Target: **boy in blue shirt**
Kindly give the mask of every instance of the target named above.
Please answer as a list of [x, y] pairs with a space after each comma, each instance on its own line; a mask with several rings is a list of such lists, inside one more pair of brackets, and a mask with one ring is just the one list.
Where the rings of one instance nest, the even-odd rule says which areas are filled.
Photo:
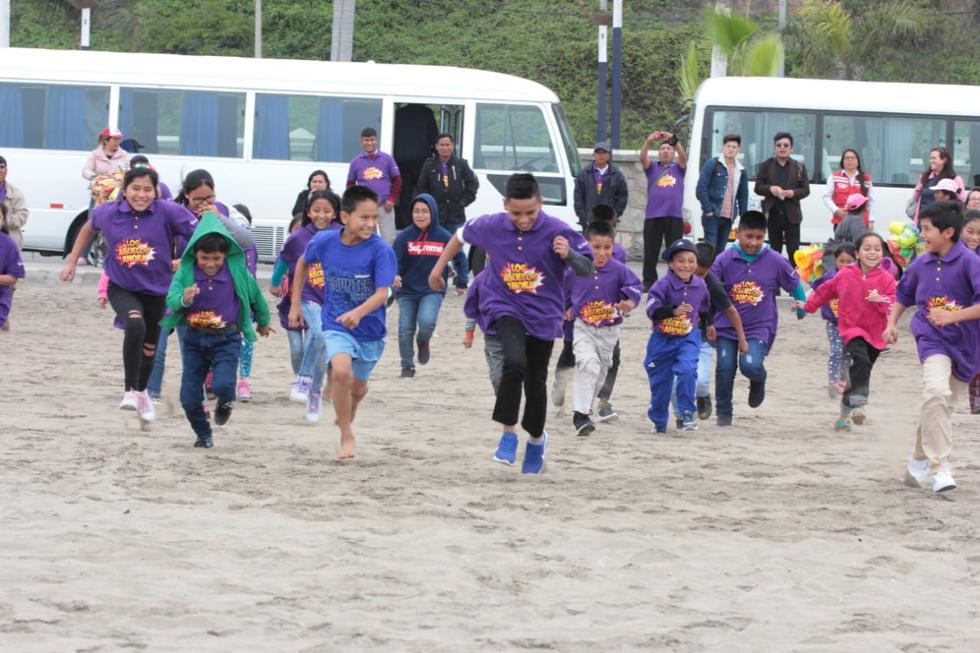
[[337, 424], [341, 432], [341, 445], [338, 458], [343, 460], [355, 457], [355, 444], [352, 426], [358, 404], [367, 393], [371, 372], [383, 353], [386, 333], [385, 306], [389, 286], [393, 284], [397, 269], [394, 251], [376, 234], [379, 206], [377, 194], [367, 187], [354, 186], [345, 190], [340, 213], [344, 229], [318, 232], [310, 242], [303, 256], [297, 261], [294, 279], [305, 280], [307, 266], [320, 262], [323, 271], [325, 299], [322, 311], [323, 333], [332, 382], [332, 398]]

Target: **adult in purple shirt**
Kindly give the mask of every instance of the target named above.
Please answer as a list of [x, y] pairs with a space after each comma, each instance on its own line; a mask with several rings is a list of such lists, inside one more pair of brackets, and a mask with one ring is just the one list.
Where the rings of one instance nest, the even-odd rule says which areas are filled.
[[480, 247], [488, 254], [488, 275], [480, 293], [480, 310], [491, 324], [503, 347], [504, 355], [503, 374], [492, 418], [503, 426], [503, 434], [494, 459], [505, 464], [515, 464], [518, 446], [517, 425], [523, 389], [525, 409], [521, 425], [529, 434], [522, 472], [536, 474], [542, 471], [546, 440], [545, 425], [547, 405], [547, 370], [555, 338], [561, 335], [564, 306], [563, 277], [567, 265], [583, 276], [591, 274], [593, 269], [588, 246], [581, 234], [559, 219], [544, 214], [538, 182], [530, 173], [515, 173], [507, 181], [504, 205], [507, 212], [482, 216], [469, 222], [451, 238], [429, 276], [430, 287], [440, 291], [445, 285], [442, 274], [447, 264], [465, 243]]
[[[644, 250], [643, 283], [645, 291], [658, 279], [656, 267], [662, 246], [667, 247], [683, 236], [683, 220], [682, 216], [683, 190], [687, 159], [685, 150], [675, 135], [664, 131], [655, 131], [647, 137], [640, 151], [640, 159], [647, 181], [647, 202], [644, 225]], [[650, 160], [648, 152], [653, 142], [660, 142], [657, 161]]]
[[913, 455], [907, 461], [907, 478], [920, 486], [930, 485], [935, 493], [955, 489], [956, 485], [950, 472], [949, 457], [952, 451], [953, 431], [951, 417], [957, 398], [974, 376], [980, 372], [980, 259], [959, 242], [963, 219], [958, 202], [938, 202], [923, 210], [919, 217], [920, 234], [927, 251], [918, 257], [906, 271], [896, 290], [896, 300], [884, 334], [886, 341], [894, 343], [897, 339], [897, 322], [907, 307], [914, 305], [917, 310], [910, 322], [910, 329], [916, 342], [923, 373], [923, 400]]
[[125, 379], [125, 394], [119, 408], [137, 410], [144, 421], [154, 420], [153, 404], [147, 392], [147, 384], [153, 365], [165, 303], [175, 263], [174, 250], [177, 237], [190, 238], [197, 224], [195, 216], [177, 203], [156, 200], [158, 177], [152, 168], [138, 167], [128, 170], [123, 179], [122, 192], [124, 199], [106, 203], [92, 211], [89, 220], [82, 227], [60, 276], [63, 281], [70, 282], [74, 279], [78, 260], [97, 232], [102, 232], [108, 247], [105, 269], [109, 279], [108, 298], [117, 316], [124, 324], [123, 360]]
[[393, 157], [379, 150], [377, 133], [373, 128], [367, 127], [361, 131], [361, 144], [364, 151], [351, 161], [348, 172], [347, 187], [356, 185], [368, 187], [377, 194], [381, 203], [379, 207], [379, 227], [382, 237], [389, 245], [393, 243], [396, 234], [395, 215], [394, 208], [401, 193], [402, 181], [401, 173]]

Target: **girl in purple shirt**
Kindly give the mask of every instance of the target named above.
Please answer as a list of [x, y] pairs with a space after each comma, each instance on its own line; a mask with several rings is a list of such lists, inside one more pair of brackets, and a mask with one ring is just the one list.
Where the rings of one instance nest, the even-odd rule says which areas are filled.
[[60, 276], [63, 281], [70, 282], [74, 279], [77, 261], [96, 233], [102, 232], [108, 247], [105, 269], [109, 278], [108, 299], [117, 316], [124, 324], [123, 360], [125, 379], [125, 393], [119, 408], [137, 410], [143, 421], [152, 421], [155, 416], [152, 402], [147, 391], [147, 384], [153, 365], [160, 329], [159, 323], [164, 314], [166, 293], [169, 287], [173, 269], [176, 238], [190, 239], [198, 220], [184, 208], [174, 203], [156, 199], [158, 176], [152, 168], [137, 167], [125, 173], [122, 185], [123, 199], [106, 203], [94, 210], [80, 231]]
[[[961, 233], [961, 240], [968, 249], [980, 256], [980, 210], [967, 210], [964, 215], [964, 224]], [[969, 388], [969, 393], [971, 413], [975, 415], [980, 414], [980, 374], [977, 374], [970, 383]], [[980, 191], [975, 190], [971, 192], [971, 198], [975, 192], [980, 194]]]

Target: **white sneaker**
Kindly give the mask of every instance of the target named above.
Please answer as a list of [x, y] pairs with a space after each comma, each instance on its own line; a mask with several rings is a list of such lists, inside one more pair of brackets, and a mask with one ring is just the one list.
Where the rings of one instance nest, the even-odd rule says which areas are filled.
[[140, 419], [147, 422], [153, 421], [155, 418], [155, 412], [152, 400], [151, 399], [146, 391], [137, 392], [137, 409]]
[[907, 461], [906, 478], [906, 484], [912, 487], [923, 487], [927, 481], [929, 462], [928, 458], [918, 459], [910, 456]]
[[138, 392], [134, 390], [129, 390], [124, 393], [124, 397], [119, 405], [119, 409], [128, 410], [138, 410]]
[[292, 385], [290, 391], [290, 400], [294, 402], [306, 404], [307, 403], [310, 392], [312, 381], [311, 377], [298, 376]]
[[932, 484], [932, 488], [935, 493], [939, 493], [954, 490], [956, 486], [955, 482], [948, 470], [942, 469], [930, 475], [929, 479]]

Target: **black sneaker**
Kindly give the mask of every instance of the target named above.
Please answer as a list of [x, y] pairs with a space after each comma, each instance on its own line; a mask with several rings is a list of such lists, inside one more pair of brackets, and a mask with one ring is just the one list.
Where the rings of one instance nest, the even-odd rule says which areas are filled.
[[710, 394], [704, 397], [697, 397], [696, 401], [698, 418], [702, 420], [708, 419], [712, 414], [712, 402]]
[[222, 404], [219, 402], [215, 409], [214, 418], [215, 424], [219, 425], [223, 425], [228, 422], [233, 408], [233, 403]]
[[213, 440], [210, 436], [206, 438], [198, 438], [194, 444], [195, 448], [213, 448]]
[[418, 360], [419, 364], [424, 365], [428, 363], [431, 356], [430, 341], [417, 340], [418, 354]]
[[413, 378], [415, 375], [415, 368], [402, 368], [400, 376], [402, 378]]
[[750, 387], [748, 399], [748, 405], [753, 408], [760, 406], [764, 402], [765, 396], [765, 382], [750, 382]]
[[732, 426], [733, 420], [732, 415], [725, 415], [719, 414], [716, 419], [717, 426], [722, 427], [728, 427]]
[[683, 418], [681, 417], [675, 417], [675, 425], [678, 430], [681, 430], [683, 427]]
[[573, 412], [572, 422], [578, 436], [587, 436], [596, 429], [595, 425], [589, 417], [588, 415], [578, 412]]

